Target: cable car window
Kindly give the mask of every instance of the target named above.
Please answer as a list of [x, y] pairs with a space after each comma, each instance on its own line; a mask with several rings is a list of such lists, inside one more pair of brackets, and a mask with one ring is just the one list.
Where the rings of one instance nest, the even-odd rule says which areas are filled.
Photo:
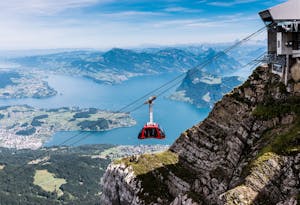
[[157, 132], [155, 128], [152, 128], [148, 131], [150, 131], [150, 136], [152, 137], [156, 137], [157, 136]]

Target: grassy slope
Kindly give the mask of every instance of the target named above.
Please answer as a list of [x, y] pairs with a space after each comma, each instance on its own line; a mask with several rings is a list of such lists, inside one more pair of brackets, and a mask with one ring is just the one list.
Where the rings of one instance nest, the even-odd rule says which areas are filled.
[[131, 157], [119, 160], [116, 160], [115, 163], [123, 163], [127, 166], [131, 166], [136, 176], [146, 174], [154, 170], [162, 167], [165, 166], [178, 163], [178, 157], [175, 153], [168, 151], [164, 152], [155, 154], [148, 154], [142, 155], [137, 158]]
[[48, 172], [48, 170], [36, 170], [34, 177], [34, 182], [33, 180], [34, 185], [40, 186], [42, 189], [48, 192], [56, 192], [59, 197], [63, 195], [63, 191], [61, 189], [61, 185], [65, 184], [68, 182], [64, 179], [55, 177], [55, 174]]

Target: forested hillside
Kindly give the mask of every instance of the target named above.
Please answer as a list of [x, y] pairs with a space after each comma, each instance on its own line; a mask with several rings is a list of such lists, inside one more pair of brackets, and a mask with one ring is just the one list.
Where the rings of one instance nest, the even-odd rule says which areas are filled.
[[112, 161], [101, 156], [102, 152], [113, 147], [109, 145], [92, 145], [90, 146], [71, 148], [56, 148], [36, 150], [17, 150], [1, 148], [0, 153], [0, 204], [62, 204], [99, 204], [99, 196], [101, 192], [100, 180], [107, 166]]

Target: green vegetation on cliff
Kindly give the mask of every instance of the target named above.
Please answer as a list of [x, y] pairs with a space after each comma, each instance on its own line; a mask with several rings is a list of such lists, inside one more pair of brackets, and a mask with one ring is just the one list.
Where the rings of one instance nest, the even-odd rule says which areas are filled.
[[271, 142], [264, 148], [263, 149], [261, 153], [273, 152], [274, 153], [281, 155], [292, 155], [300, 152], [300, 121], [299, 121], [291, 128], [290, 128], [288, 132], [279, 134], [274, 136]]
[[132, 167], [135, 174], [135, 175], [140, 176], [138, 175], [146, 174], [158, 168], [169, 165], [178, 163], [178, 155], [172, 152], [168, 151], [164, 152], [155, 154], [147, 154], [139, 156], [135, 156], [118, 160], [115, 161], [115, 163], [123, 163], [127, 166], [131, 166]]
[[266, 146], [260, 151], [257, 157], [257, 161], [263, 161], [271, 157], [273, 153], [280, 155], [291, 155], [300, 152], [300, 97], [294, 96], [290, 96], [285, 99], [276, 101], [272, 100], [267, 101], [258, 105], [255, 109], [252, 114], [256, 117], [261, 120], [270, 120], [276, 118], [281, 119], [290, 115], [293, 120], [292, 124], [286, 125], [279, 125], [265, 132], [262, 136], [263, 140], [267, 142]]
[[[168, 178], [171, 172], [175, 176], [185, 180], [190, 183], [194, 180], [195, 177], [191, 170], [186, 169], [183, 165], [179, 163], [179, 157], [176, 153], [169, 151], [165, 151], [165, 152], [153, 154], [146, 154], [139, 156], [134, 156], [122, 159], [117, 160], [113, 163], [118, 164], [124, 164], [128, 167], [132, 168], [136, 176], [142, 183], [143, 192], [139, 193], [139, 197], [145, 201], [147, 205], [155, 201], [159, 198], [166, 201], [172, 198], [168, 187], [166, 183], [169, 179]], [[189, 195], [195, 196], [195, 193], [191, 192], [190, 191]]]
[[271, 99], [267, 100], [266, 98], [266, 102], [258, 104], [253, 113], [254, 116], [260, 118], [258, 119], [267, 120], [272, 119], [276, 117], [282, 117], [287, 114], [293, 113], [299, 116], [300, 114], [300, 97], [291, 96], [286, 99], [282, 100], [275, 101]]

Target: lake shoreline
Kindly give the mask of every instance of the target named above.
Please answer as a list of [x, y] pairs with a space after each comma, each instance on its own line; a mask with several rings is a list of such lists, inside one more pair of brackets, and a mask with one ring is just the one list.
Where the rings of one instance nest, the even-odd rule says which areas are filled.
[[[58, 95], [49, 98], [41, 99], [25, 98], [27, 99], [0, 99], [0, 106], [28, 105], [37, 109], [56, 109], [60, 107], [78, 107], [82, 109], [94, 108], [111, 112], [110, 110], [119, 110], [153, 89], [154, 87], [158, 87], [173, 78], [176, 74], [172, 75], [157, 75], [154, 79], [153, 76], [134, 77], [126, 81], [121, 84], [111, 85], [95, 83], [93, 80], [85, 78], [56, 75], [49, 75], [45, 79], [53, 89], [57, 91]], [[145, 99], [142, 99], [133, 106], [123, 111], [130, 112], [130, 116], [137, 122], [134, 126], [129, 127], [125, 124], [114, 129], [107, 131], [83, 133], [79, 131], [71, 131], [67, 132], [58, 130], [43, 139], [42, 143], [34, 147], [59, 145], [65, 140], [75, 135], [87, 135], [89, 136], [76, 145], [93, 144], [137, 145], [146, 145], [157, 144], [168, 145], [173, 143], [180, 135], [184, 130], [198, 123], [207, 116], [210, 109], [208, 108], [199, 109], [192, 105], [187, 103], [170, 100], [163, 96], [155, 101], [154, 112], [154, 120], [160, 124], [165, 130], [168, 137], [164, 140], [156, 140], [152, 139], [146, 140], [138, 140], [137, 136], [141, 128], [148, 120], [148, 106], [143, 106], [131, 113], [130, 110], [138, 106], [143, 104]], [[166, 93], [166, 97], [175, 90], [175, 88]], [[71, 115], [68, 120], [72, 119]], [[72, 129], [75, 130], [82, 130], [80, 129]]]
[[53, 109], [38, 109], [28, 106], [6, 106], [4, 107], [0, 107], [0, 146], [9, 148], [24, 149], [38, 149], [53, 136], [53, 134], [59, 131], [74, 131], [78, 130], [87, 131], [93, 130], [94, 131], [106, 131], [121, 127], [127, 127], [135, 125], [136, 123], [129, 115], [124, 113], [110, 112], [92, 108], [88, 109], [70, 108], [66, 107]]

